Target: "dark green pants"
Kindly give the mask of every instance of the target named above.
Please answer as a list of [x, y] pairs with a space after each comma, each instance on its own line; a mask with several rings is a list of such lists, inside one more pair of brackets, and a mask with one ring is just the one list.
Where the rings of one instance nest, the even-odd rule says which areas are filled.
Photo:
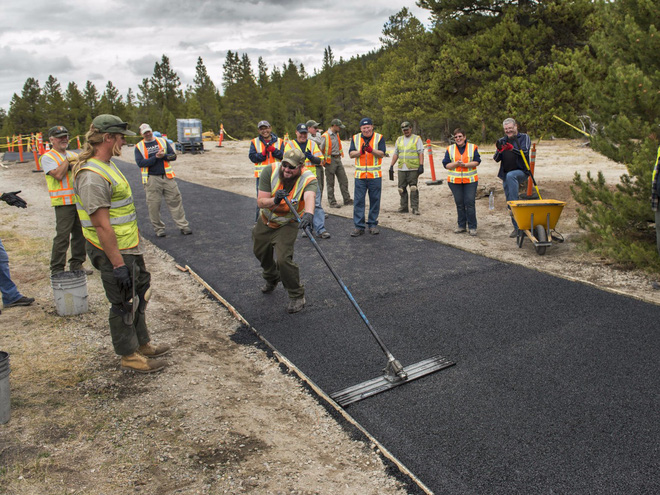
[[253, 245], [253, 252], [261, 264], [263, 271], [262, 276], [267, 282], [275, 283], [281, 280], [282, 284], [289, 294], [290, 298], [296, 299], [304, 297], [304, 286], [300, 285], [299, 268], [293, 261], [294, 247], [298, 232], [298, 223], [290, 223], [276, 229], [271, 228], [265, 225], [260, 216], [252, 231]]
[[418, 180], [419, 174], [417, 170], [410, 170], [408, 171], [398, 170], [398, 188], [400, 196], [400, 208], [408, 210], [408, 187], [410, 187], [410, 208], [417, 210], [419, 209], [419, 201]]
[[[93, 266], [101, 272], [101, 277], [106, 296], [111, 304], [109, 315], [109, 323], [113, 346], [115, 351], [118, 355], [125, 356], [134, 353], [140, 345], [147, 344], [151, 340], [147, 330], [143, 304], [137, 312], [132, 325], [126, 325], [118, 311], [122, 306], [123, 301], [130, 298], [132, 294], [125, 293], [118, 285], [114, 277], [112, 264], [104, 252], [87, 241], [86, 246], [87, 253]], [[135, 274], [134, 283], [136, 287], [136, 293], [141, 298], [150, 286], [150, 274], [146, 269], [142, 255], [123, 255], [124, 262], [132, 275], [135, 266]]]
[[83, 235], [81, 225], [75, 205], [63, 205], [54, 207], [56, 220], [56, 235], [53, 240], [50, 265], [51, 276], [64, 271], [65, 272], [67, 252], [71, 244], [71, 256], [69, 260], [69, 266], [70, 270], [81, 270], [86, 257], [85, 252], [85, 239]]

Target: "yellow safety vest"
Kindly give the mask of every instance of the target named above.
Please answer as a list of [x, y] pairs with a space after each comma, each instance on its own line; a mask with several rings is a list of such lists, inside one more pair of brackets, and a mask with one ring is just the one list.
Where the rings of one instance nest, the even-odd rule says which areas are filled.
[[[108, 164], [92, 157], [76, 172], [76, 176], [84, 169], [98, 174], [111, 184], [112, 188], [111, 205], [109, 209], [110, 223], [117, 239], [118, 249], [123, 250], [133, 248], [139, 244], [139, 236], [136, 211], [134, 206], [132, 193], [129, 183], [112, 161]], [[81, 223], [84, 237], [97, 248], [103, 249], [96, 230], [78, 195], [77, 197], [77, 210]]]
[[[332, 146], [331, 137], [329, 131], [327, 131], [321, 136], [325, 138], [325, 160], [326, 164], [330, 164], [332, 157]], [[341, 140], [337, 134], [334, 135], [337, 137], [341, 158], [344, 156], [342, 144]]]
[[[68, 170], [66, 175], [60, 181], [49, 174], [45, 174], [51, 202], [51, 206], [55, 206], [72, 205], [76, 203], [74, 188], [73, 174], [71, 170]], [[72, 152], [67, 152], [63, 155], [53, 149], [41, 156], [40, 163], [46, 157], [53, 159], [59, 167], [66, 161], [71, 157], [74, 158], [78, 155]]]
[[[148, 150], [146, 147], [144, 140], [143, 140], [136, 144], [136, 148], [138, 149], [145, 159], [149, 158]], [[175, 178], [175, 174], [170, 164], [167, 160], [164, 160], [164, 166], [166, 177], [169, 179]], [[167, 150], [167, 142], [164, 138], [154, 137], [158, 145], [159, 149], [166, 152]], [[142, 183], [145, 184], [148, 182], [148, 167], [141, 167], [141, 173]]]
[[[275, 157], [272, 153], [268, 153], [266, 160], [259, 163], [254, 164], [255, 168], [254, 175], [258, 179], [262, 170], [268, 166], [274, 164], [279, 164], [280, 160]], [[266, 146], [259, 137], [252, 140], [252, 144], [254, 147], [256, 152], [263, 154], [266, 148]], [[271, 143], [274, 147], [278, 149], [282, 149], [284, 142], [281, 138], [278, 137], [275, 142]]]
[[[313, 156], [319, 157], [322, 164], [324, 157], [319, 148], [317, 144], [313, 141], [308, 139], [305, 150], [301, 149], [297, 141], [293, 140], [286, 141], [284, 152], [290, 149], [299, 149], [303, 154], [307, 151], [311, 151]], [[317, 165], [312, 164], [310, 160], [306, 156], [305, 160], [304, 165], [316, 178], [317, 174]], [[320, 163], [318, 166], [322, 166]]]
[[[355, 158], [355, 179], [365, 179], [378, 178], [382, 177], [381, 168], [382, 158], [377, 157], [371, 153], [360, 154], [359, 158]], [[354, 146], [357, 151], [361, 150], [364, 143], [361, 132], [353, 136], [353, 140]], [[376, 148], [382, 137], [379, 133], [374, 133], [367, 143], [373, 148]]]
[[[291, 212], [286, 203], [282, 201], [273, 209], [261, 208], [262, 221], [268, 226], [272, 228], [278, 228], [291, 222], [295, 221], [295, 215]], [[310, 182], [317, 179], [307, 168], [303, 168], [300, 176], [289, 193], [288, 197], [292, 205], [296, 204], [296, 209], [299, 215], [303, 214], [305, 205], [303, 194], [304, 190]], [[280, 164], [272, 164], [271, 177], [271, 197], [274, 197], [277, 190], [283, 188], [279, 175]]]
[[[478, 181], [477, 171], [476, 167], [465, 167], [459, 166], [452, 170], [447, 170], [448, 174], [447, 182], [460, 184], [465, 183], [472, 183]], [[477, 148], [477, 146], [467, 142], [464, 151], [461, 155], [458, 150], [458, 147], [455, 143], [446, 148], [452, 162], [459, 161], [466, 163], [473, 161], [474, 152]]]
[[408, 146], [404, 146], [404, 142], [405, 136], [399, 136], [395, 144], [395, 149], [398, 156], [398, 168], [401, 169], [404, 164], [411, 170], [417, 170], [419, 167], [419, 155], [417, 149], [417, 144], [420, 140], [419, 136], [412, 134], [411, 135], [407, 145]]

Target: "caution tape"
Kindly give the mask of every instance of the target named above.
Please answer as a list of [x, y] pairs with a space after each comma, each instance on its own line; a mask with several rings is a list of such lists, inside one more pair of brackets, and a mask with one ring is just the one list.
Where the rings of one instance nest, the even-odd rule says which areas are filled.
[[239, 140], [229, 135], [224, 127], [223, 128], [223, 132], [224, 136], [225, 136], [235, 141], [239, 141]]
[[558, 120], [576, 130], [584, 135], [588, 137], [593, 137], [588, 133], [567, 122], [559, 117], [555, 115], [553, 115], [554, 118]]

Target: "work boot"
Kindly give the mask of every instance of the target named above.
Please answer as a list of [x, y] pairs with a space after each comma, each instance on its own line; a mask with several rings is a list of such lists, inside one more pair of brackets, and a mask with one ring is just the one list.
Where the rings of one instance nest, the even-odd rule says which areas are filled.
[[20, 306], [30, 306], [35, 300], [34, 298], [26, 297], [27, 296], [22, 296], [22, 297], [15, 301], [9, 304], [5, 304], [5, 308], [8, 308]]
[[286, 309], [288, 313], [295, 313], [301, 311], [304, 307], [306, 302], [304, 297], [296, 299], [290, 299]]
[[407, 213], [409, 212], [408, 208], [402, 207], [401, 207], [396, 211], [399, 213]]
[[413, 208], [412, 210], [412, 214], [415, 215], [420, 215], [420, 213], [418, 209]]
[[377, 235], [381, 232], [380, 231], [377, 227], [373, 227], [369, 228], [369, 233], [372, 235]]
[[157, 231], [156, 234], [157, 237], [165, 237], [166, 235], [165, 231]]
[[266, 281], [266, 283], [260, 290], [265, 294], [272, 293], [278, 285], [278, 281], [272, 282]]
[[121, 361], [121, 369], [123, 370], [132, 371], [140, 373], [150, 373], [162, 370], [166, 365], [165, 361], [154, 359], [148, 359], [138, 352], [133, 352], [135, 353], [126, 356], [122, 356]]
[[142, 345], [138, 348], [138, 352], [148, 358], [164, 355], [170, 351], [171, 347], [167, 344], [155, 345], [150, 342], [149, 343]]
[[354, 203], [353, 199], [348, 198], [350, 199], [344, 201], [344, 205], [353, 205]]
[[357, 229], [357, 228], [353, 230], [350, 235], [353, 237], [355, 237], [360, 236], [364, 234], [364, 230], [362, 229]]
[[509, 236], [509, 238], [516, 238], [518, 235], [519, 230], [518, 229], [514, 229]]
[[466, 228], [464, 227], [458, 227], [453, 230], [453, 233], [457, 234], [466, 232]]
[[477, 236], [477, 229], [469, 229], [468, 233], [469, 233], [470, 236]]
[[181, 234], [184, 235], [191, 235], [193, 233], [191, 229], [188, 227], [181, 229]]
[[326, 239], [330, 238], [332, 236], [326, 231], [323, 232], [319, 234], [318, 235], [319, 238]]
[[341, 208], [341, 204], [340, 206], [337, 202], [333, 202], [332, 204], [331, 202], [329, 206], [332, 208]]

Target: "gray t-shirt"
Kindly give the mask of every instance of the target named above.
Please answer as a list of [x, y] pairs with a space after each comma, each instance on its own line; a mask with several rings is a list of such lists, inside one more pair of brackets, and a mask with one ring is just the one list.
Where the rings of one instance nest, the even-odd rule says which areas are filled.
[[[44, 154], [41, 158], [40, 165], [43, 170], [45, 174], [48, 174], [49, 172], [58, 168], [58, 164], [49, 154]], [[74, 152], [66, 150], [64, 154], [65, 154], [67, 158], [74, 158], [78, 155]]]
[[[76, 177], [74, 188], [76, 193], [79, 197], [86, 212], [90, 216], [100, 208], [110, 208], [112, 195], [112, 187], [110, 183], [99, 174], [90, 170], [81, 170]], [[141, 255], [144, 253], [141, 247], [141, 242], [136, 246], [129, 249], [121, 250], [121, 254]], [[115, 166], [111, 161], [109, 165]]]

